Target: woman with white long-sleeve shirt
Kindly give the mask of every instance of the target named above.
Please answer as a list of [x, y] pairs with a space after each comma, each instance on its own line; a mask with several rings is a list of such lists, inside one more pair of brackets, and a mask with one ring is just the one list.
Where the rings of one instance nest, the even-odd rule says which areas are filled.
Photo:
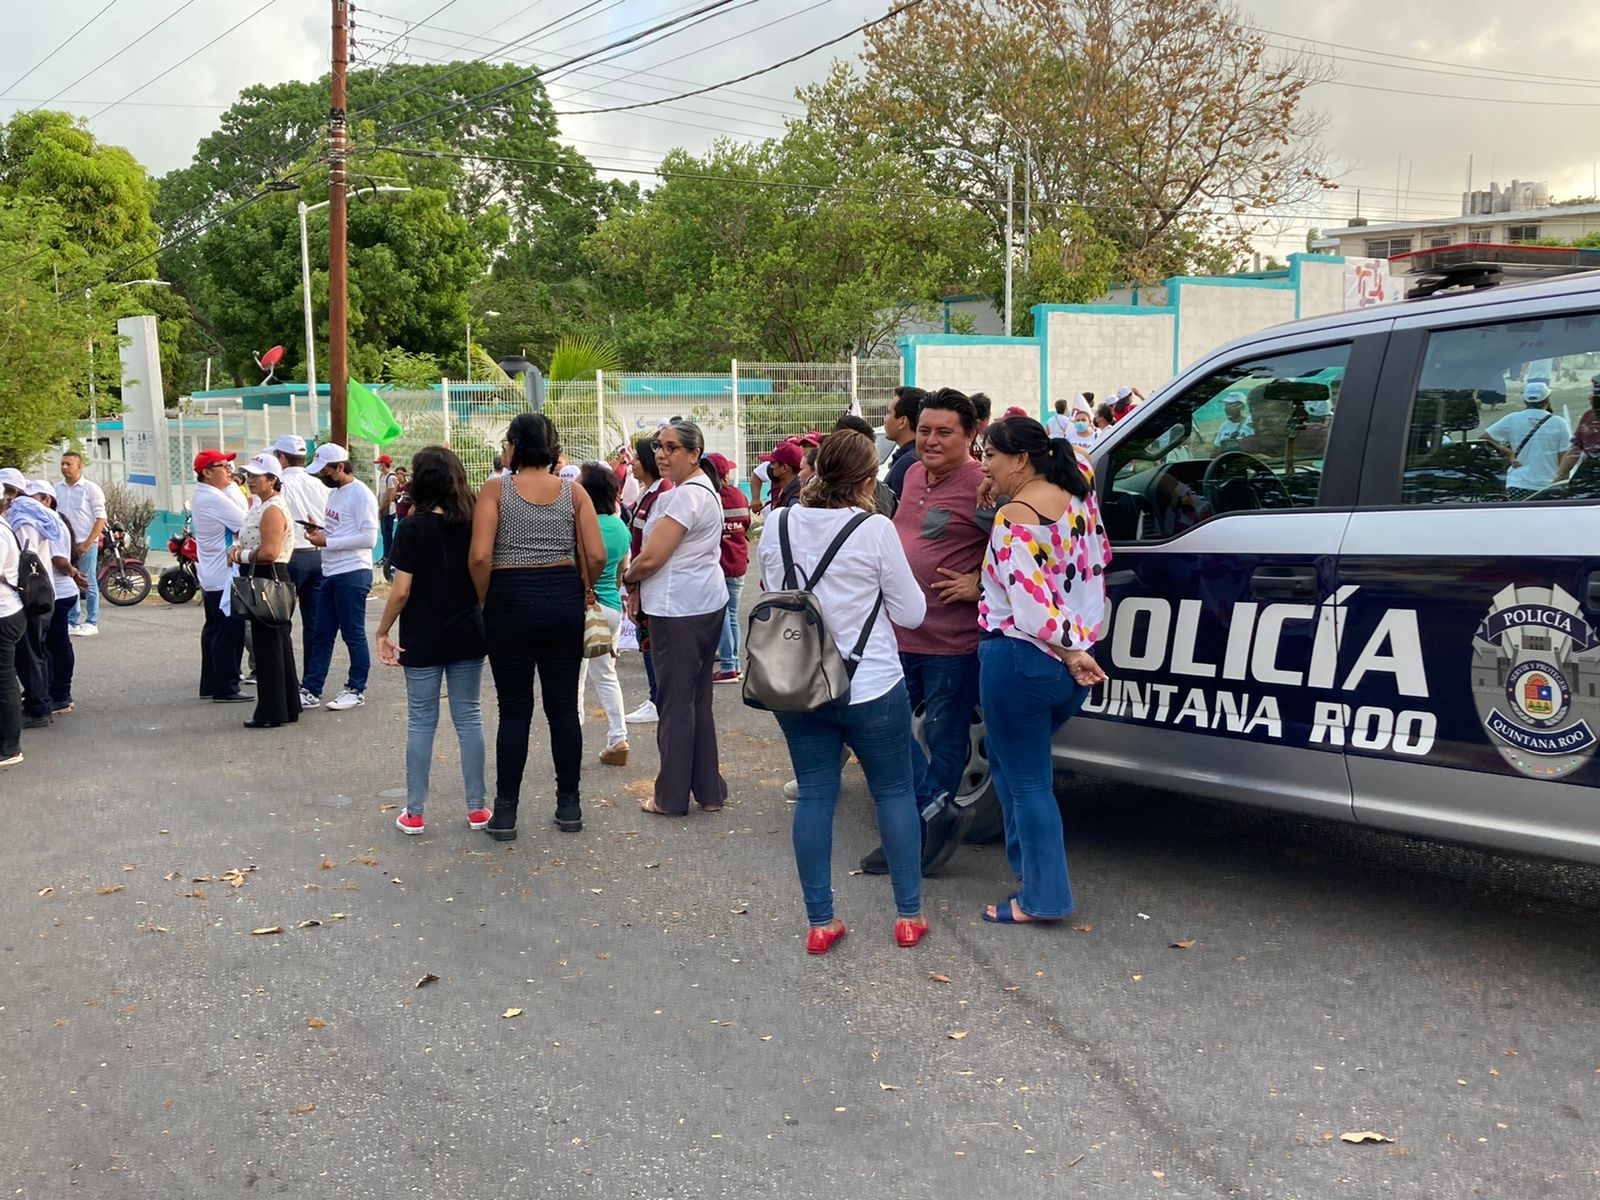
[[[815, 594], [830, 635], [849, 664], [865, 627], [870, 629], [851, 677], [850, 704], [816, 711], [775, 713], [787, 742], [799, 785], [792, 839], [809, 922], [807, 952], [824, 955], [847, 930], [834, 914], [831, 880], [832, 826], [840, 785], [842, 747], [848, 742], [862, 764], [873, 798], [896, 905], [895, 939], [903, 947], [915, 946], [929, 927], [921, 911], [921, 836], [911, 764], [911, 714], [893, 626], [916, 628], [926, 616], [926, 597], [913, 576], [892, 521], [871, 511], [878, 463], [875, 445], [861, 433], [845, 430], [827, 436], [818, 452], [816, 472], [796, 504], [772, 516], [757, 552], [765, 588], [806, 586]], [[848, 532], [818, 580], [812, 574], [853, 520], [866, 516]], [[794, 583], [785, 581], [785, 543], [796, 573]]]

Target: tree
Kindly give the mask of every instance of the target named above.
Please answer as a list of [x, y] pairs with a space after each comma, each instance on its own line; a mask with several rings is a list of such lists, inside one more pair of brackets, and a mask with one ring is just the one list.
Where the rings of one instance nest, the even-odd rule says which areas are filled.
[[731, 357], [789, 361], [835, 361], [852, 351], [871, 353], [889, 343], [916, 307], [973, 286], [982, 257], [982, 220], [960, 203], [932, 191], [904, 157], [867, 145], [839, 144], [821, 131], [796, 125], [782, 139], [752, 146], [721, 141], [702, 159], [674, 150], [662, 163], [663, 183], [636, 212], [613, 214], [584, 247], [598, 264], [596, 283], [617, 317], [616, 341], [627, 364], [665, 369], [721, 369]]
[[91, 262], [69, 239], [65, 214], [54, 204], [31, 197], [13, 197], [0, 202], [0, 464], [18, 466], [29, 463], [52, 442], [68, 435], [86, 408], [87, 339], [90, 327], [79, 295], [76, 302], [64, 301], [54, 292], [53, 281], [58, 255], [79, 268]]
[[1224, 270], [1246, 247], [1267, 209], [1305, 200], [1328, 184], [1316, 135], [1321, 122], [1303, 107], [1304, 89], [1324, 74], [1309, 56], [1271, 57], [1265, 34], [1245, 24], [1231, 5], [1210, 0], [945, 0], [912, 8], [868, 31], [861, 74], [840, 65], [827, 82], [804, 92], [809, 122], [838, 139], [889, 143], [914, 159], [934, 186], [988, 214], [995, 244], [1002, 243], [1007, 174], [1021, 164], [1032, 194], [1033, 232], [1062, 225], [1072, 210], [1082, 210], [1120, 251], [1116, 275], [1136, 284], [1185, 271]]
[[1032, 309], [1036, 304], [1085, 304], [1100, 299], [1113, 284], [1119, 255], [1115, 244], [1098, 236], [1091, 219], [1081, 211], [1070, 215], [1067, 230], [1046, 229], [1031, 240], [1029, 267], [1021, 276], [1015, 296], [1023, 313], [1018, 332], [1027, 337], [1035, 334]]

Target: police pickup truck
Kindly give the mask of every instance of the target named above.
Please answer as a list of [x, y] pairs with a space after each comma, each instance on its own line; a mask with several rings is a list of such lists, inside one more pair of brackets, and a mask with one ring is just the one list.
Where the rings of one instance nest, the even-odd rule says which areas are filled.
[[1107, 578], [1114, 611], [1096, 654], [1109, 676], [1057, 738], [1056, 762], [1069, 770], [1418, 834], [1600, 863], [1600, 482], [1571, 444], [1600, 445], [1600, 413], [1580, 430], [1600, 361], [1600, 271], [1365, 309], [1280, 326], [1226, 345], [1191, 367], [1107, 434], [1093, 452], [1100, 501], [1115, 557]]

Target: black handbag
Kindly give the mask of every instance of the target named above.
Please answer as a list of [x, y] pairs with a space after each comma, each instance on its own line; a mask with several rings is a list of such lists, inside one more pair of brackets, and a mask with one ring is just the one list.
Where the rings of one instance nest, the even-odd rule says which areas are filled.
[[287, 626], [292, 620], [296, 605], [296, 594], [293, 584], [271, 576], [241, 576], [233, 579], [231, 587], [231, 605], [234, 610], [270, 628]]

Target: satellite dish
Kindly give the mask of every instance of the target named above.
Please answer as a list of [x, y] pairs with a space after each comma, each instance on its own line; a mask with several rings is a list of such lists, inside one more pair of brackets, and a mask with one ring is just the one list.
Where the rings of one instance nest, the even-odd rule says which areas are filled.
[[265, 377], [261, 382], [262, 386], [275, 382], [275, 369], [285, 356], [285, 348], [281, 345], [275, 345], [264, 354], [253, 355], [258, 366], [267, 373]]

